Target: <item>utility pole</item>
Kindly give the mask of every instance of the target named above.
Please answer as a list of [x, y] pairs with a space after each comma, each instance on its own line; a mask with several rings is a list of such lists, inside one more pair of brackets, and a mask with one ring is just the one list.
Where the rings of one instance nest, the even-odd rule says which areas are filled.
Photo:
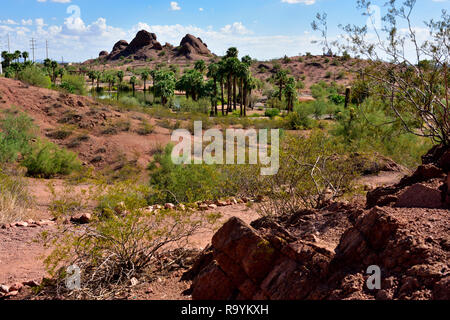
[[49, 57], [48, 52], [48, 40], [46, 40], [46, 59], [50, 58]]
[[33, 62], [35, 62], [35, 55], [36, 45], [36, 41], [33, 37], [30, 41], [30, 46], [32, 53], [33, 58]]
[[10, 48], [10, 39], [9, 32], [7, 36], [8, 38], [8, 53], [11, 53]]

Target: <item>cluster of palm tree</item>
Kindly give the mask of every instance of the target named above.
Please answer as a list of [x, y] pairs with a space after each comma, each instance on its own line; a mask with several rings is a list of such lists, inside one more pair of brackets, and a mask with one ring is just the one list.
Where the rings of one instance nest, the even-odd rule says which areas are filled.
[[[208, 98], [211, 102], [211, 115], [217, 116], [219, 112], [218, 107], [220, 101], [223, 116], [236, 111], [240, 108], [239, 116], [246, 116], [248, 109], [251, 105], [251, 98], [252, 92], [256, 87], [257, 81], [252, 75], [251, 70], [252, 60], [250, 56], [245, 56], [241, 59], [238, 58], [238, 49], [232, 46], [221, 59], [217, 59], [208, 64], [203, 60], [196, 61], [192, 69], [186, 69], [181, 77], [177, 81], [175, 71], [165, 68], [152, 70], [146, 69], [134, 72], [129, 81], [134, 94], [139, 77], [143, 81], [144, 92], [151, 90], [156, 97], [160, 97], [162, 104], [166, 105], [170, 98], [174, 96], [175, 90], [184, 92], [187, 98], [197, 101], [202, 98]], [[279, 88], [275, 96], [281, 101], [284, 97], [288, 112], [293, 111], [297, 93], [297, 84], [295, 78], [289, 76], [288, 71], [279, 69], [271, 80]], [[111, 92], [113, 85], [118, 84], [119, 90], [124, 78], [124, 71], [99, 71], [91, 70], [86, 73], [92, 82], [92, 88], [97, 80], [97, 90], [100, 90], [100, 83], [107, 83]], [[152, 84], [150, 88], [146, 86], [151, 79]]]
[[23, 63], [26, 64], [29, 57], [29, 53], [25, 51], [23, 52], [22, 52], [18, 50], [13, 53], [9, 53], [8, 51], [4, 51], [0, 54], [3, 60], [3, 67], [7, 68], [8, 67], [13, 63], [20, 63], [20, 59], [22, 58], [23, 59]]
[[[252, 59], [248, 56], [243, 57], [240, 61], [238, 58], [238, 50], [233, 47], [228, 50], [226, 55], [219, 62], [213, 62], [207, 66], [204, 60], [197, 61], [193, 69], [186, 70], [177, 83], [176, 88], [181, 91], [185, 92], [186, 96], [191, 98], [195, 101], [203, 97], [210, 97], [212, 103], [211, 114], [218, 116], [218, 101], [221, 100], [222, 110], [222, 115], [227, 115], [231, 112], [236, 111], [239, 104], [240, 108], [240, 115], [245, 116], [249, 105], [251, 92], [254, 88], [254, 82], [250, 70]], [[205, 73], [208, 80], [204, 81]], [[227, 94], [227, 99], [224, 98]]]
[[[33, 64], [34, 63], [28, 60], [29, 54], [25, 50], [24, 52], [16, 51], [13, 53], [9, 53], [8, 51], [4, 51], [1, 53], [2, 61], [2, 66], [6, 75], [9, 77], [14, 77], [24, 68]], [[20, 60], [22, 57], [23, 61], [21, 63]]]
[[58, 78], [59, 77], [63, 77], [66, 72], [66, 70], [64, 67], [60, 67], [58, 63], [57, 62], [50, 59], [45, 59], [43, 64], [46, 71], [51, 80], [55, 85]]
[[288, 71], [283, 69], [279, 69], [272, 78], [274, 82], [278, 87], [278, 91], [277, 93], [279, 101], [282, 101], [284, 95], [286, 101], [287, 111], [290, 112], [294, 110], [294, 104], [297, 97], [297, 83], [295, 78], [289, 75]]

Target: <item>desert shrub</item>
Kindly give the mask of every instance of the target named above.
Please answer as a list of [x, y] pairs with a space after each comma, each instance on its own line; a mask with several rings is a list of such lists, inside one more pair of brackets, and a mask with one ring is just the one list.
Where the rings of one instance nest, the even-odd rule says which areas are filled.
[[88, 190], [83, 189], [79, 191], [76, 190], [74, 186], [69, 184], [65, 185], [63, 190], [58, 193], [51, 183], [49, 183], [48, 188], [52, 196], [49, 208], [51, 213], [54, 218], [60, 218], [69, 217], [75, 214], [87, 209], [89, 200], [91, 196]]
[[3, 174], [0, 170], [0, 223], [10, 223], [24, 220], [26, 218], [30, 218], [28, 210], [31, 207], [33, 200], [28, 191], [26, 182], [20, 177], [14, 177]]
[[345, 97], [342, 96], [338, 94], [333, 94], [328, 97], [330, 101], [337, 105], [342, 104], [346, 103], [345, 102]]
[[348, 160], [342, 145], [337, 144], [324, 133], [320, 131], [314, 131], [309, 138], [302, 139], [292, 136], [287, 136], [283, 141], [280, 152], [280, 169], [276, 175], [262, 178], [256, 187], [262, 196], [268, 199], [260, 204], [261, 212], [267, 215], [289, 215], [306, 208], [320, 208], [330, 200], [336, 199], [352, 189], [352, 182], [355, 176], [352, 165]]
[[140, 135], [144, 135], [142, 136], [148, 135], [154, 132], [154, 128], [155, 129], [153, 125], [151, 125], [149, 121], [145, 119], [143, 119], [140, 126], [137, 130], [137, 133]]
[[51, 81], [50, 77], [47, 76], [42, 69], [36, 66], [29, 66], [20, 71], [18, 75], [18, 79], [22, 81], [31, 85], [46, 88], [50, 88], [51, 86]]
[[[132, 183], [122, 183], [106, 189], [99, 201], [107, 206], [112, 206], [117, 200], [123, 200], [120, 207], [123, 211], [114, 210], [109, 216], [105, 215], [91, 223], [90, 228], [73, 231], [68, 231], [62, 236], [56, 239], [44, 238], [47, 243], [51, 243], [55, 248], [45, 261], [49, 273], [53, 275], [56, 289], [62, 294], [70, 293], [65, 284], [65, 279], [67, 275], [66, 267], [76, 265], [82, 270], [81, 289], [72, 293], [71, 299], [112, 299], [117, 291], [125, 286], [129, 286], [132, 279], [141, 277], [143, 273], [150, 274], [156, 271], [166, 270], [175, 261], [182, 258], [186, 251], [182, 249], [187, 245], [187, 239], [206, 223], [207, 218], [202, 215], [196, 215], [190, 211], [180, 212], [163, 210], [159, 211], [143, 210], [141, 206], [145, 205], [143, 197], [150, 191], [148, 187], [139, 186]], [[121, 215], [116, 212], [127, 212]]]
[[280, 115], [280, 110], [278, 109], [272, 108], [274, 109], [267, 109], [265, 112], [265, 116], [271, 118], [273, 118], [279, 115]]
[[179, 101], [180, 107], [180, 111], [185, 112], [187, 112], [209, 114], [209, 113], [211, 109], [211, 103], [209, 99], [203, 98], [202, 98], [197, 101], [195, 101], [189, 98], [187, 100], [185, 97], [181, 97]]
[[311, 118], [310, 117], [311, 112], [310, 112], [309, 108], [305, 107], [305, 105], [300, 105], [295, 107], [294, 108], [294, 112], [289, 113], [286, 117], [284, 121], [285, 123], [285, 129], [292, 130], [297, 130], [308, 129], [312, 128], [313, 124], [313, 122]]
[[[427, 152], [431, 147], [431, 141], [416, 136], [410, 133], [406, 132], [403, 125], [395, 114], [391, 114], [389, 109], [383, 102], [369, 98], [362, 103], [360, 107], [353, 107], [346, 109], [341, 109], [336, 116], [337, 122], [331, 132], [335, 136], [339, 138], [347, 147], [347, 150], [371, 152], [378, 152], [393, 159], [399, 163], [409, 167], [413, 167], [419, 164], [421, 156]], [[413, 119], [404, 118], [409, 124]]]
[[124, 106], [124, 107], [128, 107], [141, 106], [141, 104], [137, 98], [133, 97], [124, 96], [119, 99], [120, 104]]
[[173, 145], [168, 145], [162, 153], [156, 153], [154, 156], [154, 161], [150, 163], [149, 167], [150, 175], [150, 184], [153, 189], [152, 201], [159, 203], [174, 202], [180, 202], [189, 203], [202, 200], [207, 200], [216, 199], [233, 193], [231, 191], [225, 192], [228, 188], [226, 175], [219, 165], [208, 165], [204, 164], [198, 165], [177, 165], [172, 163], [171, 154], [173, 149]]
[[313, 102], [312, 106], [313, 110], [313, 114], [316, 120], [320, 119], [326, 112], [328, 107], [328, 106], [326, 102], [322, 100], [317, 100]]
[[86, 85], [84, 77], [80, 75], [76, 75], [66, 74], [64, 75], [63, 75], [60, 87], [70, 93], [75, 94], [82, 95], [86, 94]]
[[27, 175], [34, 177], [46, 178], [50, 178], [57, 175], [67, 175], [80, 168], [80, 163], [75, 154], [69, 151], [60, 148], [55, 144], [48, 142], [38, 142], [33, 148], [32, 152], [26, 155], [21, 164], [27, 168]]
[[34, 131], [35, 129], [31, 118], [24, 114], [7, 114], [3, 120], [0, 120], [0, 163], [13, 162], [18, 159], [19, 154], [25, 155], [31, 151], [30, 140], [35, 137]]

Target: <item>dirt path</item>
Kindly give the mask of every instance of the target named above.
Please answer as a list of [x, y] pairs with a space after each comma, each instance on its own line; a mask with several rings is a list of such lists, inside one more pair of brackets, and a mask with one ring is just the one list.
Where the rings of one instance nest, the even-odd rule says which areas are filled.
[[[16, 227], [8, 229], [0, 229], [0, 284], [4, 284], [11, 285], [17, 282], [36, 280], [40, 281], [46, 274], [43, 259], [52, 251], [44, 247], [42, 243], [36, 241], [41, 233], [45, 231], [50, 232], [56, 231], [57, 227], [53, 226], [47, 226], [41, 227], [37, 226], [35, 227]], [[215, 229], [204, 229], [190, 239], [190, 244], [193, 248], [201, 250], [209, 244], [216, 229], [233, 216], [238, 217], [249, 223], [259, 217], [255, 210], [243, 204], [239, 204], [231, 206], [205, 212], [205, 214], [219, 212], [223, 215]]]
[[22, 228], [16, 227], [8, 230], [0, 229], [0, 284], [6, 284], [10, 285], [19, 282], [35, 280], [41, 280], [46, 273], [42, 259], [49, 251], [40, 243], [35, 241], [43, 231], [50, 231], [55, 230], [55, 226], [33, 227]]

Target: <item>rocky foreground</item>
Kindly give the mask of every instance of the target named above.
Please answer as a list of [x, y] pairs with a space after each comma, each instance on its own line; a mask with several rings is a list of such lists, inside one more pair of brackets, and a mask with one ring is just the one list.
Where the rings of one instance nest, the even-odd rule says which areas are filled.
[[[411, 176], [404, 179], [397, 185], [386, 188], [379, 188], [367, 194], [367, 205], [335, 203], [320, 211], [306, 210], [287, 218], [263, 218], [249, 225], [237, 218], [230, 219], [214, 236], [211, 244], [198, 259], [193, 268], [183, 278], [193, 280], [191, 291], [194, 300], [213, 299], [269, 299], [273, 300], [371, 299], [383, 300], [400, 299], [425, 299], [450, 300], [450, 266], [449, 261], [450, 239], [449, 233], [450, 223], [450, 152], [448, 148], [436, 147], [424, 158], [422, 166]], [[381, 288], [372, 290], [367, 285], [367, 281], [372, 274], [367, 272], [370, 266], [378, 266], [381, 270]]]

